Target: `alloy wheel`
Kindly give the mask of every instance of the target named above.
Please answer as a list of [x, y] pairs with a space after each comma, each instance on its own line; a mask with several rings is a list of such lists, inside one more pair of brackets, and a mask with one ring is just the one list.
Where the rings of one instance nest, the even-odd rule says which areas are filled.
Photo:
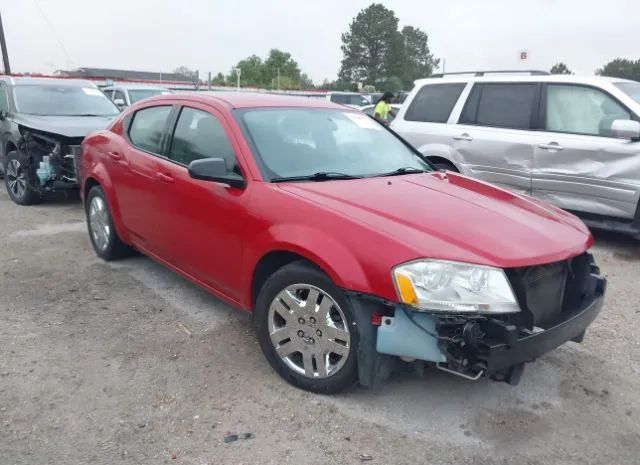
[[90, 230], [94, 243], [99, 250], [102, 251], [106, 250], [109, 244], [111, 233], [111, 228], [109, 220], [108, 213], [105, 201], [99, 196], [95, 196], [90, 200], [89, 215], [89, 222]]
[[11, 159], [8, 161], [6, 173], [8, 186], [14, 197], [21, 198], [24, 196], [27, 189], [27, 184], [25, 174], [19, 161], [15, 159]]
[[306, 284], [293, 284], [278, 293], [270, 305], [268, 315], [269, 333], [273, 347], [284, 363], [293, 371], [309, 378], [327, 378], [335, 374], [345, 365], [350, 353], [350, 335], [347, 321], [341, 308], [329, 294], [314, 286]]

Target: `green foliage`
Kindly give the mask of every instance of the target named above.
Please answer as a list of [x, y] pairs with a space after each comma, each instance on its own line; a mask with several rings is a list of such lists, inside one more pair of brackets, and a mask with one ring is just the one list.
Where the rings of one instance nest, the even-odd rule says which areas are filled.
[[240, 82], [241, 86], [255, 87], [288, 90], [293, 90], [303, 88], [313, 88], [313, 83], [307, 75], [301, 72], [297, 63], [292, 57], [290, 53], [275, 49], [271, 49], [268, 56], [264, 61], [256, 55], [251, 56], [238, 62], [227, 77], [227, 83], [237, 83], [237, 78], [236, 69], [240, 69]]
[[211, 84], [217, 86], [226, 85], [227, 83], [225, 76], [221, 73], [219, 72], [216, 76], [212, 78]]
[[606, 64], [603, 68], [596, 71], [596, 74], [604, 76], [614, 77], [633, 80], [640, 81], [640, 60], [631, 60], [618, 58]]
[[400, 41], [398, 35], [398, 19], [393, 11], [380, 4], [372, 4], [368, 8], [361, 10], [351, 23], [348, 32], [342, 34], [342, 44], [341, 49], [344, 55], [339, 74], [339, 80], [347, 82], [360, 82], [373, 85], [380, 84], [386, 79], [388, 67], [395, 65], [393, 53], [398, 51]]
[[414, 80], [429, 76], [438, 63], [430, 52], [428, 45], [428, 35], [423, 31], [412, 26], [405, 26], [402, 31], [398, 31], [398, 19], [393, 11], [380, 4], [374, 3], [358, 13], [351, 23], [347, 32], [342, 35], [342, 46], [343, 58], [339, 75], [339, 81], [372, 85], [381, 90], [389, 90], [385, 86], [391, 85], [400, 89], [412, 87]]
[[552, 66], [553, 67], [549, 70], [551, 74], [562, 75], [570, 75], [574, 74], [567, 66], [564, 62], [559, 62]]

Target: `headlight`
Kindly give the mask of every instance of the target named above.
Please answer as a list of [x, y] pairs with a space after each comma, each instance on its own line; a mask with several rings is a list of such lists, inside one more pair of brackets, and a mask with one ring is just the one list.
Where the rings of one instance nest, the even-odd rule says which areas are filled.
[[520, 312], [520, 308], [509, 282], [503, 270], [498, 268], [454, 262], [434, 260], [421, 260], [397, 266], [393, 271], [393, 276], [400, 300], [404, 303], [423, 311], [455, 313], [478, 313], [499, 314]]

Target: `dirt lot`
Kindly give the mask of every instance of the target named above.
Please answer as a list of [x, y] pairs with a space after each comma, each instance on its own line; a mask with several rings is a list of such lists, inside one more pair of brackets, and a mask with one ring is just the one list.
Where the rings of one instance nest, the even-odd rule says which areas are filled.
[[[619, 236], [600, 235], [595, 252], [610, 285], [606, 306], [582, 345], [570, 343], [527, 367], [519, 387], [487, 381], [472, 382], [431, 370], [422, 378], [407, 374], [396, 376], [379, 390], [357, 388], [340, 396], [326, 397], [304, 393], [284, 383], [268, 366], [253, 337], [247, 315], [231, 309], [178, 276], [142, 256], [109, 265], [96, 258], [90, 247], [79, 202], [60, 200], [29, 208], [13, 206], [2, 188], [0, 202], [0, 464], [280, 464], [599, 464], [640, 464], [640, 244]], [[229, 434], [252, 433], [252, 438], [224, 443]]]

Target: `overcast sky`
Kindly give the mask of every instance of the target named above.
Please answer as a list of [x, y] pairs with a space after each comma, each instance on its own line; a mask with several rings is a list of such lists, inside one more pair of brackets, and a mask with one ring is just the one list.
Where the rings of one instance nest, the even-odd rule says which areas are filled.
[[[270, 48], [279, 48], [290, 52], [303, 70], [317, 82], [336, 77], [341, 58], [340, 37], [358, 11], [372, 2], [365, 0], [108, 0], [0, 0], [0, 4], [13, 72], [50, 72], [56, 69], [87, 66], [168, 72], [181, 65], [200, 70], [201, 76], [221, 71], [226, 74], [237, 61], [251, 54], [265, 56]], [[446, 58], [446, 70], [526, 68], [547, 69], [557, 61], [565, 61], [571, 69], [580, 74], [590, 74], [616, 56], [640, 60], [640, 0], [390, 0], [381, 2], [396, 12], [401, 26], [411, 24], [429, 33], [429, 44], [436, 57]], [[519, 59], [520, 51], [529, 51], [529, 60], [523, 64]]]

